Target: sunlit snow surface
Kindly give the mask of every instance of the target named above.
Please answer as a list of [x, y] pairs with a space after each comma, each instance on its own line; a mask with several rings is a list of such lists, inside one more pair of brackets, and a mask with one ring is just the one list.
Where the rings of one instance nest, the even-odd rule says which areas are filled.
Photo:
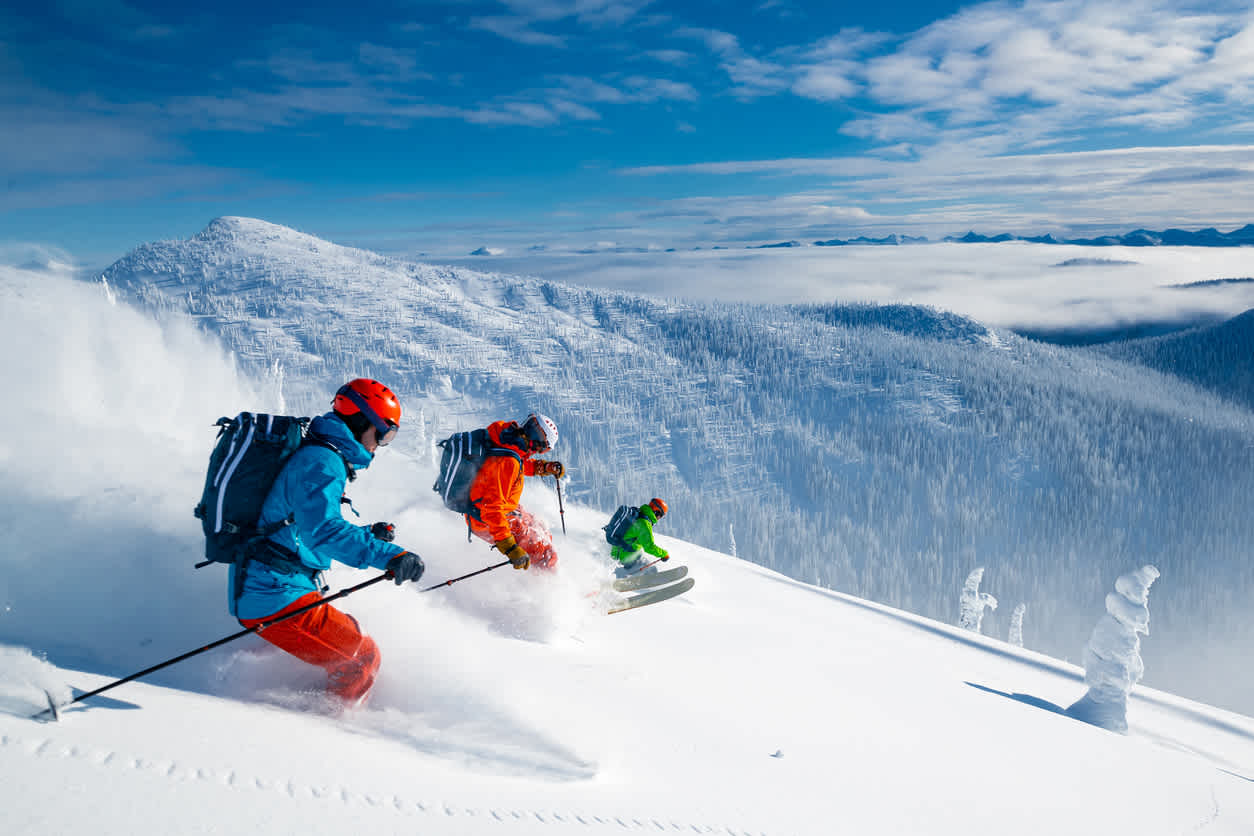
[[[552, 489], [532, 480], [524, 501], [554, 527], [562, 562], [555, 576], [500, 570], [425, 594], [387, 584], [365, 589], [342, 602], [380, 643], [384, 665], [370, 706], [337, 718], [326, 715], [315, 672], [251, 636], [70, 708], [56, 725], [26, 719], [44, 707], [44, 691], [86, 690], [238, 630], [227, 614], [221, 568], [192, 570], [202, 547], [195, 505], [216, 417], [237, 408], [279, 409], [275, 378], [251, 377], [193, 328], [137, 313], [93, 286], [47, 272], [8, 269], [0, 283], [0, 347], [23, 363], [6, 367], [1, 460], [0, 651], [0, 803], [6, 833], [332, 833], [519, 834], [692, 832], [725, 834], [934, 833], [1248, 833], [1254, 830], [1254, 720], [1137, 685], [1131, 693], [1126, 737], [1077, 722], [1059, 713], [1086, 690], [1079, 668], [971, 632], [806, 584], [674, 538], [683, 525], [659, 525], [660, 542], [691, 569], [697, 587], [681, 598], [637, 612], [602, 617], [598, 582], [609, 575], [600, 528], [607, 514], [567, 495], [565, 536]], [[351, 489], [364, 521], [392, 519], [400, 543], [425, 555], [430, 584], [488, 565], [494, 559], [434, 497], [429, 448], [387, 449]], [[1153, 681], [1153, 649], [1172, 633], [1160, 616], [1167, 591], [1186, 582], [1185, 569], [1161, 567], [1149, 604], [1155, 629], [1143, 642], [1147, 682]], [[1092, 589], [1084, 627], [1091, 630], [1112, 579]], [[1025, 632], [1039, 641], [1052, 627], [1033, 603]], [[345, 567], [330, 574], [337, 590], [370, 577]], [[1214, 676], [1240, 675], [1207, 657]], [[981, 586], [1000, 592], [991, 563]], [[288, 378], [285, 391], [322, 382]], [[947, 592], [956, 618], [959, 583]], [[749, 553], [738, 521], [738, 552]]]

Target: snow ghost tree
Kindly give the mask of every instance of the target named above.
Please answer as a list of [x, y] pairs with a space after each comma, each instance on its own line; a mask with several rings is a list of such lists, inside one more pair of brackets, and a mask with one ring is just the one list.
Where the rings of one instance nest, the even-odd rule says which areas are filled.
[[1026, 603], [1018, 603], [1012, 613], [1008, 639], [1009, 643], [1019, 647], [1023, 647], [1023, 634], [1022, 630], [1024, 617], [1026, 609]]
[[734, 523], [729, 523], [729, 538], [730, 542], [729, 553], [732, 557], [737, 557], [737, 547], [734, 532]]
[[427, 438], [425, 408], [420, 406], [416, 420], [414, 422], [417, 431], [414, 444], [416, 449], [421, 450], [427, 446]]
[[1067, 709], [1067, 714], [1077, 719], [1117, 732], [1127, 732], [1126, 708], [1128, 693], [1143, 676], [1144, 666], [1140, 654], [1140, 633], [1149, 634], [1148, 589], [1159, 576], [1158, 570], [1151, 564], [1117, 578], [1114, 592], [1106, 596], [1106, 615], [1100, 618], [1083, 653], [1087, 693]]
[[996, 609], [997, 601], [995, 597], [988, 593], [983, 593], [978, 590], [984, 570], [982, 566], [972, 571], [967, 578], [961, 594], [960, 605], [960, 618], [959, 625], [964, 628], [978, 633], [981, 629], [981, 624], [985, 608]]
[[274, 386], [276, 397], [275, 401], [277, 406], [276, 412], [280, 413], [285, 413], [287, 409], [284, 391], [285, 368], [281, 360], [276, 358], [272, 362], [267, 375]]

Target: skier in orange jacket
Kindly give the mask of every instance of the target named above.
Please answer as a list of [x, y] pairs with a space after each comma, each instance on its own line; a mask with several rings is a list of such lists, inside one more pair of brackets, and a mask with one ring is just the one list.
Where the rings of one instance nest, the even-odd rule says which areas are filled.
[[465, 515], [470, 530], [481, 539], [492, 544], [509, 559], [515, 569], [526, 569], [533, 564], [546, 569], [555, 569], [557, 558], [547, 524], [520, 506], [524, 476], [551, 475], [559, 479], [565, 474], [562, 462], [533, 459], [534, 454], [550, 452], [556, 444], [558, 433], [555, 423], [548, 417], [533, 413], [521, 425], [514, 421], [497, 421], [485, 428], [492, 444], [518, 454], [488, 456], [471, 485], [469, 498], [479, 512], [479, 519]]

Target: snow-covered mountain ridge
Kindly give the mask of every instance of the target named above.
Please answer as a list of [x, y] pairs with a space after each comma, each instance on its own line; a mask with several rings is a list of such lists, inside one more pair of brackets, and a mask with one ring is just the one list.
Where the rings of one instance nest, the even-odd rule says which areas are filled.
[[1190, 329], [1174, 334], [1112, 344], [1100, 350], [1114, 357], [1131, 360], [1195, 383], [1226, 398], [1249, 408], [1254, 408], [1254, 309], [1217, 325]]
[[[190, 240], [144, 245], [105, 272], [107, 285], [150, 310], [188, 312], [256, 370], [281, 383], [288, 411], [321, 411], [335, 385], [360, 373], [384, 379], [401, 393], [411, 417], [401, 443], [422, 455], [433, 439], [475, 422], [543, 410], [563, 427], [562, 457], [572, 470], [568, 496], [608, 511], [621, 502], [662, 494], [673, 506], [665, 527], [704, 545], [727, 549], [790, 575], [950, 621], [957, 589], [971, 568], [986, 566], [986, 586], [1007, 604], [1028, 603], [1027, 645], [1066, 659], [1081, 647], [1107, 584], [1130, 565], [1152, 561], [1163, 570], [1155, 614], [1161, 632], [1147, 652], [1147, 680], [1235, 706], [1254, 700], [1248, 683], [1208, 678], [1208, 666], [1243, 657], [1253, 638], [1244, 605], [1254, 585], [1243, 565], [1254, 527], [1240, 499], [1254, 484], [1242, 457], [1254, 439], [1254, 416], [1168, 376], [1096, 355], [1034, 344], [942, 311], [906, 306], [834, 305], [815, 306], [703, 305], [580, 288], [548, 281], [405, 262], [339, 246], [261, 221], [224, 217]], [[1005, 622], [994, 612], [986, 629], [1004, 636]], [[249, 406], [222, 404], [223, 413]]]

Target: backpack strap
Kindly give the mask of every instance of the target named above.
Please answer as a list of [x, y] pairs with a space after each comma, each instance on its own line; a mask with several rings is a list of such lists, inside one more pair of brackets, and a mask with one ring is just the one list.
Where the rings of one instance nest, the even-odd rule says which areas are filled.
[[282, 574], [289, 575], [302, 575], [313, 580], [320, 571], [306, 566], [295, 552], [270, 539], [258, 537], [254, 539], [245, 549], [245, 561], [256, 561]]
[[485, 449], [486, 454], [496, 456], [511, 456], [521, 464], [523, 460], [521, 455], [516, 451], [507, 447], [492, 446]]
[[346, 475], [349, 482], [355, 481], [356, 477], [356, 470], [337, 446], [325, 438], [312, 434], [308, 434], [304, 439], [301, 446], [316, 446], [331, 450], [339, 457], [346, 469]]
[[[319, 580], [320, 571], [306, 566], [296, 553], [269, 538], [268, 534], [259, 534], [248, 541], [242, 548], [235, 567], [234, 599], [238, 600], [242, 593], [244, 581], [248, 566], [254, 562], [263, 564], [271, 570], [283, 575], [298, 575], [306, 577], [325, 593], [326, 589]], [[290, 518], [266, 527], [271, 534], [292, 522]]]
[[[305, 565], [296, 553], [273, 540], [272, 536], [295, 522], [293, 514], [285, 518], [258, 528], [255, 535], [249, 538], [241, 549], [237, 559], [235, 593], [236, 600], [240, 596], [247, 567], [252, 562], [260, 563], [282, 575], [299, 575], [309, 578], [316, 586], [320, 585], [318, 579], [320, 572]], [[306, 434], [300, 446], [318, 446], [334, 451], [344, 466], [348, 482], [354, 481], [356, 477], [355, 469], [336, 445], [319, 436]], [[348, 504], [356, 515], [356, 510], [347, 497], [342, 497], [340, 502]]]

